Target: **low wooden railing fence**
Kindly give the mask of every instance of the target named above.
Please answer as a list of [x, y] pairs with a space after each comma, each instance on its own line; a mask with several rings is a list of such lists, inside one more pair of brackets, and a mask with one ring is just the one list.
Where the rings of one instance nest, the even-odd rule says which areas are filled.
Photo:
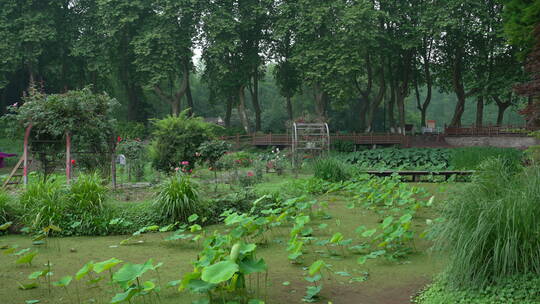
[[507, 126], [485, 126], [479, 127], [475, 126], [463, 127], [446, 127], [444, 135], [447, 136], [511, 136], [527, 136], [531, 131], [535, 131], [540, 128], [535, 128], [523, 126], [515, 126], [509, 125]]
[[[358, 145], [400, 145], [407, 148], [410, 144], [410, 136], [398, 134], [374, 133], [366, 133], [358, 134], [352, 133], [354, 134], [330, 134], [330, 142], [331, 144], [337, 141], [347, 141], [352, 142]], [[289, 134], [277, 134], [270, 133], [266, 134], [238, 135], [223, 137], [220, 139], [234, 143], [237, 148], [243, 145], [264, 146], [288, 146], [292, 145], [292, 136]]]

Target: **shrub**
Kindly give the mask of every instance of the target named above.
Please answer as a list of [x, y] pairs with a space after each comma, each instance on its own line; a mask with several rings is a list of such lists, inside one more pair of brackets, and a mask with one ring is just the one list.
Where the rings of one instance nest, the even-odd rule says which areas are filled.
[[312, 164], [314, 172], [314, 177], [333, 182], [343, 181], [348, 179], [352, 176], [344, 163], [336, 159], [332, 158], [323, 158], [314, 160]]
[[197, 190], [197, 186], [193, 183], [188, 175], [180, 174], [179, 173], [171, 176], [160, 185], [155, 204], [162, 219], [172, 222], [179, 221], [186, 221], [189, 216], [200, 211], [201, 209], [199, 195]]
[[98, 174], [94, 173], [95, 174], [82, 174], [71, 184], [69, 196], [70, 196], [70, 207], [81, 213], [89, 212], [90, 213], [97, 213], [101, 211], [108, 191], [107, 187], [103, 185], [103, 180]]
[[218, 169], [226, 169], [224, 170], [241, 167], [245, 168], [251, 166], [251, 165], [255, 159], [254, 155], [248, 152], [242, 151], [237, 152], [227, 153], [220, 158], [216, 165]]
[[500, 158], [504, 160], [508, 166], [510, 166], [515, 169], [519, 168], [523, 159], [523, 152], [519, 150], [511, 148], [483, 147], [466, 147], [462, 148], [451, 149], [449, 160], [451, 166], [456, 169], [468, 169], [472, 170], [477, 168], [483, 161], [489, 158]]
[[19, 202], [23, 210], [23, 215], [22, 220], [23, 224], [35, 230], [38, 230], [52, 224], [61, 226], [68, 202], [68, 198], [66, 194], [66, 188], [56, 180], [50, 178], [48, 179], [41, 179], [28, 185], [27, 189], [21, 194]]
[[479, 168], [479, 173], [473, 177], [473, 182], [455, 193], [442, 210], [443, 221], [435, 226], [436, 246], [448, 252], [448, 267], [446, 272], [447, 280], [451, 285], [460, 287], [469, 286], [483, 286], [498, 281], [507, 276], [531, 273], [540, 275], [540, 239], [537, 234], [540, 227], [540, 171], [538, 167], [531, 167], [516, 173], [506, 160], [499, 158], [487, 160]]
[[181, 162], [188, 161], [191, 166], [196, 162], [196, 151], [202, 143], [211, 139], [217, 126], [205, 122], [199, 117], [188, 117], [188, 113], [186, 109], [177, 116], [169, 116], [161, 120], [154, 120], [154, 126], [153, 139], [150, 146], [150, 157], [154, 168], [163, 172], [172, 172]]

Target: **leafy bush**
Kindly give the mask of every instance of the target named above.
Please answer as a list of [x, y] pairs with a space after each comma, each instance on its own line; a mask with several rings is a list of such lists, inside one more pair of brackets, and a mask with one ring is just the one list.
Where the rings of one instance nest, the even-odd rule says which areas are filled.
[[187, 222], [188, 217], [194, 213], [198, 213], [201, 207], [197, 186], [193, 183], [188, 175], [178, 174], [174, 174], [166, 180], [160, 185], [155, 204], [162, 219], [172, 222], [179, 221]]
[[445, 304], [449, 303], [464, 304], [511, 304], [538, 303], [539, 299], [538, 294], [540, 294], [540, 277], [533, 275], [525, 275], [521, 276], [514, 276], [506, 278], [501, 282], [496, 285], [483, 288], [474, 288], [454, 289], [442, 280], [438, 280], [432, 284], [411, 302], [421, 304]]
[[233, 212], [242, 213], [246, 213], [251, 209], [253, 201], [258, 198], [257, 194], [253, 191], [244, 189], [236, 192], [220, 196], [216, 198], [211, 199], [207, 202], [208, 218], [211, 223], [217, 223], [220, 216], [224, 211], [229, 210]]
[[216, 165], [220, 169], [226, 169], [224, 170], [235, 168], [241, 168], [239, 167], [246, 168], [251, 166], [256, 157], [251, 153], [243, 151], [239, 151], [237, 152], [227, 153], [222, 156], [219, 160]]
[[540, 239], [537, 234], [540, 227], [540, 171], [538, 167], [530, 167], [516, 174], [506, 160], [498, 158], [488, 160], [479, 167], [480, 172], [473, 178], [473, 182], [455, 193], [444, 206], [441, 213], [444, 220], [435, 226], [436, 246], [448, 252], [447, 280], [451, 285], [461, 287], [474, 285], [482, 286], [499, 281], [508, 276], [531, 273], [540, 274]]
[[[36, 154], [45, 175], [50, 174], [65, 149], [64, 140], [65, 135], [68, 131], [72, 136], [72, 146], [77, 147], [77, 151], [94, 152], [77, 154], [77, 166], [87, 169], [95, 170], [108, 168], [108, 153], [103, 153], [110, 151], [116, 121], [113, 116], [113, 110], [118, 104], [116, 100], [105, 94], [94, 94], [89, 86], [80, 90], [73, 90], [65, 93], [47, 95], [31, 87], [29, 96], [24, 97], [23, 105], [9, 107], [9, 113], [1, 118], [15, 130], [20, 130], [21, 126], [26, 127], [32, 121], [32, 136], [30, 144], [32, 150], [40, 153]], [[60, 141], [57, 143], [31, 143], [34, 139], [43, 140]]]
[[204, 142], [199, 146], [198, 151], [198, 156], [201, 161], [210, 165], [210, 167], [215, 167], [218, 161], [226, 152], [230, 150], [231, 144], [225, 141], [217, 140], [208, 141]]
[[314, 177], [333, 182], [345, 181], [352, 176], [344, 163], [334, 158], [322, 158], [314, 160], [312, 164], [314, 172]]
[[153, 139], [150, 146], [150, 157], [154, 168], [164, 172], [171, 172], [182, 162], [187, 161], [191, 165], [195, 163], [197, 150], [202, 143], [211, 139], [217, 126], [204, 122], [202, 118], [198, 117], [189, 117], [187, 110], [181, 112], [179, 116], [169, 116], [163, 119], [154, 121], [154, 126]]
[[418, 169], [435, 170], [448, 168], [449, 164], [449, 149], [427, 148], [413, 148], [409, 149], [387, 148], [383, 149], [376, 149], [360, 151], [349, 153], [339, 157], [343, 161], [354, 164], [363, 169], [395, 169], [399, 168], [404, 169]]
[[520, 167], [523, 157], [523, 152], [519, 150], [511, 148], [483, 147], [465, 147], [463, 148], [459, 148], [451, 149], [449, 157], [449, 164], [456, 169], [468, 169], [470, 170], [475, 169], [485, 160], [489, 158], [500, 158], [504, 160], [507, 165], [515, 169]]
[[143, 139], [148, 136], [148, 130], [144, 124], [139, 122], [127, 121], [122, 122], [118, 122], [117, 127], [117, 135], [124, 139], [138, 139], [136, 138]]

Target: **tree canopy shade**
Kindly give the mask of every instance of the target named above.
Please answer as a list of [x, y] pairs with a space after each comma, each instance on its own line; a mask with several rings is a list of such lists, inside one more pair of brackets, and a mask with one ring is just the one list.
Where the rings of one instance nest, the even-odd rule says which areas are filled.
[[521, 60], [534, 45], [533, 28], [540, 18], [540, 3], [530, 0], [344, 0], [326, 1], [304, 0], [117, 0], [6, 0], [0, 2], [0, 111], [5, 114], [6, 106], [20, 100], [32, 82], [41, 83], [46, 93], [60, 93], [89, 86], [96, 92], [107, 91], [121, 103], [115, 115], [124, 120], [144, 122], [154, 116], [177, 115], [188, 107], [190, 115], [223, 116], [226, 126], [239, 126], [247, 133], [273, 129], [285, 130], [285, 121], [311, 114], [342, 129], [369, 132], [376, 130], [404, 131], [405, 123], [425, 124], [431, 113], [430, 108], [442, 104], [439, 93], [452, 94], [457, 101], [450, 114], [449, 124], [457, 126], [474, 111], [477, 125], [485, 124], [484, 112], [498, 112], [494, 122], [502, 124], [506, 110], [520, 105], [524, 99], [511, 94], [514, 84], [525, 81]]

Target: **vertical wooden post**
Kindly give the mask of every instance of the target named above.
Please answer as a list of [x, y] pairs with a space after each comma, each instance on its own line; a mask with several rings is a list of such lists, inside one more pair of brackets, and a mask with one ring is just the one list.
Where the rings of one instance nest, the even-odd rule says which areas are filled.
[[71, 176], [71, 171], [72, 167], [71, 160], [71, 137], [69, 132], [67, 133], [66, 134], [66, 181], [68, 185], [70, 184]]
[[240, 135], [238, 134], [236, 134], [236, 149], [239, 149], [240, 147]]
[[28, 148], [29, 138], [30, 132], [32, 128], [32, 124], [30, 123], [26, 129], [24, 138], [23, 157], [23, 182], [25, 186], [28, 184]]

